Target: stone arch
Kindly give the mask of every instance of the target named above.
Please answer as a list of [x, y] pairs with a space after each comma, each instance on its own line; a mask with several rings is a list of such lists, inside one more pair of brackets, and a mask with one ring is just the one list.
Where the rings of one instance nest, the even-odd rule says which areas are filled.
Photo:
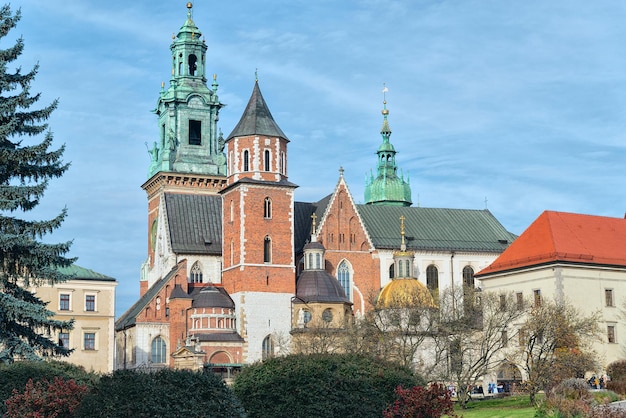
[[231, 356], [228, 352], [224, 351], [215, 351], [211, 356], [209, 360], [209, 363], [216, 364], [229, 364], [233, 363], [232, 357]]

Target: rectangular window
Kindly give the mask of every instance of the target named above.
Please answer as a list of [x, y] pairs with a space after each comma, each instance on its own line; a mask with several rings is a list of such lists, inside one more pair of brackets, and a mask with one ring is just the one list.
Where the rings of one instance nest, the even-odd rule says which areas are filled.
[[88, 311], [94, 311], [96, 310], [95, 303], [96, 299], [95, 295], [86, 295], [85, 298], [85, 310]]
[[520, 311], [524, 309], [524, 305], [523, 294], [522, 292], [518, 292], [516, 295], [517, 306], [517, 310], [521, 310]]
[[189, 145], [201, 145], [202, 141], [201, 140], [201, 121], [193, 120], [189, 120]]
[[507, 347], [508, 345], [508, 333], [505, 329], [505, 331], [502, 331], [501, 338], [501, 343], [502, 347]]
[[84, 350], [95, 350], [95, 342], [96, 334], [94, 333], [84, 333]]
[[608, 325], [607, 328], [607, 338], [609, 343], [616, 343], [615, 326], [613, 325]]
[[535, 307], [540, 307], [541, 305], [541, 293], [540, 289], [536, 289], [534, 290], [533, 291], [534, 297], [534, 301]]
[[613, 289], [605, 289], [605, 298], [606, 306], [608, 307], [612, 307], [614, 306]]
[[69, 348], [69, 332], [60, 332], [59, 335], [59, 345], [65, 348]]
[[70, 294], [60, 294], [59, 310], [64, 311], [69, 311], [70, 309]]
[[499, 296], [500, 302], [500, 309], [501, 311], [505, 311], [506, 309], [506, 295], [502, 294]]

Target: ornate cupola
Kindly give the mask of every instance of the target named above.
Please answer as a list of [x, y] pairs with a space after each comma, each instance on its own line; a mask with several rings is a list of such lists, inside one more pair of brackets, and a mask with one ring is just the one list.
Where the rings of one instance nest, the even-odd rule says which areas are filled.
[[[403, 173], [399, 177], [397, 172], [398, 168], [395, 161], [396, 150], [390, 141], [391, 130], [387, 119], [389, 112], [386, 106], [387, 102], [384, 98], [382, 111], [383, 119], [383, 124], [381, 129], [381, 133], [383, 141], [379, 147], [377, 153], [378, 157], [377, 174], [375, 178], [371, 172], [366, 178], [366, 183], [364, 195], [366, 204], [400, 206], [409, 206], [412, 204], [411, 199], [411, 191], [408, 176], [405, 181]], [[383, 90], [383, 95], [387, 90], [386, 86]]]
[[432, 296], [427, 287], [416, 279], [414, 273], [414, 252], [407, 249], [405, 238], [405, 216], [400, 216], [401, 228], [401, 245], [399, 251], [395, 251], [393, 255], [394, 265], [394, 278], [381, 290], [376, 303], [376, 307], [380, 309], [395, 308], [407, 308], [420, 306], [434, 308], [436, 305]]
[[155, 112], [158, 116], [160, 135], [149, 150], [151, 162], [148, 172], [148, 178], [161, 171], [181, 173], [226, 176], [226, 158], [224, 152], [224, 141], [217, 127], [220, 109], [223, 105], [217, 95], [217, 80], [214, 74], [211, 87], [207, 87], [207, 76], [206, 59], [207, 45], [192, 17], [192, 2], [187, 4], [187, 18], [177, 35], [173, 35], [173, 41], [170, 47], [172, 56], [171, 61], [171, 76], [169, 87], [162, 86]]

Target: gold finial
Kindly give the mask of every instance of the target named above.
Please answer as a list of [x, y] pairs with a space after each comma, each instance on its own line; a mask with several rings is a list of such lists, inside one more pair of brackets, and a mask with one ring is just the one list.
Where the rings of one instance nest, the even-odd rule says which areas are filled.
[[383, 97], [383, 107], [382, 114], [384, 115], [388, 115], [389, 113], [389, 112], [386, 108], [386, 103], [387, 105], [386, 98], [386, 92], [388, 92], [388, 88], [386, 87], [386, 83], [383, 83], [383, 91], [382, 89]]
[[191, 37], [192, 40], [194, 40], [195, 35], [195, 31], [192, 30]]
[[312, 232], [310, 232], [314, 235], [316, 232], [316, 220], [317, 216], [314, 212], [311, 217], [312, 219]]
[[186, 6], [189, 10], [190, 9], [193, 7], [192, 2], [187, 2]]
[[176, 36], [173, 32], [172, 34], [172, 38], [173, 40], [176, 39]]
[[217, 77], [217, 75], [215, 72], [213, 75], [213, 80], [215, 81]]
[[164, 89], [165, 84], [163, 80], [161, 84], [161, 89]]

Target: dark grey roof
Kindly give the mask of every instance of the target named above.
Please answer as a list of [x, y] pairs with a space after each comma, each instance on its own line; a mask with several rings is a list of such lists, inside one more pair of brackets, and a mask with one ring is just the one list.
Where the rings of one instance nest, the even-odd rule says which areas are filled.
[[227, 138], [227, 140], [237, 136], [262, 135], [273, 137], [280, 137], [288, 141], [286, 136], [274, 120], [263, 98], [257, 81], [254, 86], [252, 94], [245, 110], [240, 120], [232, 132]]
[[198, 338], [201, 342], [244, 342], [244, 339], [236, 332], [221, 332], [217, 333], [194, 334], [194, 338]]
[[304, 270], [298, 279], [296, 287], [296, 296], [302, 301], [306, 303], [319, 302], [331, 302], [350, 303], [337, 279], [324, 270]]
[[165, 193], [165, 201], [172, 247], [173, 252], [180, 254], [204, 254], [221, 255], [222, 233], [222, 198], [218, 195], [198, 195]]
[[115, 322], [115, 330], [120, 331], [136, 324], [136, 317], [145, 307], [159, 292], [170, 280], [178, 271], [179, 266], [177, 265], [166, 275], [153, 284], [137, 301]]
[[226, 291], [222, 287], [206, 286], [207, 287], [196, 288], [192, 291], [191, 296], [193, 298], [192, 307], [200, 308], [203, 307], [218, 307], [235, 309], [235, 305], [233, 301]]
[[317, 225], [319, 226], [320, 222], [332, 195], [329, 195], [317, 202], [310, 203], [306, 202], [295, 202], [294, 207], [294, 226], [295, 230], [294, 245], [295, 254], [300, 254], [303, 250], [304, 245], [310, 240], [312, 221], [311, 216], [315, 213], [317, 217]]
[[190, 299], [191, 297], [190, 295], [185, 292], [180, 284], [175, 284], [174, 288], [169, 296], [170, 299], [175, 299], [179, 298], [184, 299]]
[[400, 232], [400, 215], [405, 217], [405, 229], [407, 248], [414, 250], [476, 251], [500, 253], [518, 236], [507, 231], [493, 215], [487, 210], [448, 209], [434, 208], [382, 206], [372, 205], [356, 205], [376, 249], [399, 249], [401, 239]]

